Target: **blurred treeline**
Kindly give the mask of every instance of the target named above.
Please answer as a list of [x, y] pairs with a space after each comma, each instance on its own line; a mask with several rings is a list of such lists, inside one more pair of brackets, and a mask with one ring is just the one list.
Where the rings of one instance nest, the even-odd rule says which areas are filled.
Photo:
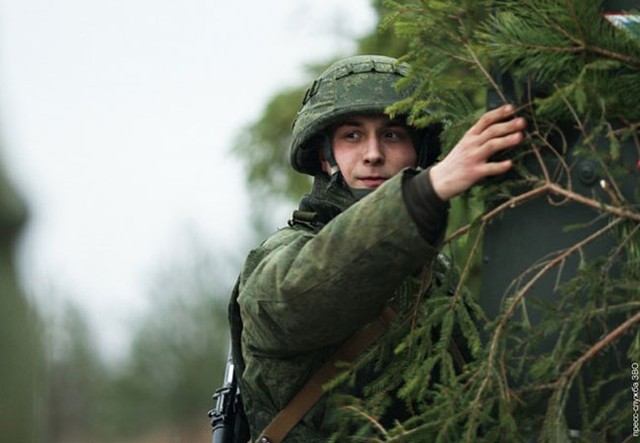
[[231, 258], [229, 263], [199, 247], [194, 240], [187, 256], [177, 259], [157, 272], [147, 294], [149, 308], [130, 329], [133, 334], [128, 352], [114, 362], [104, 359], [95, 346], [90, 325], [78, 308], [68, 303], [46, 310], [47, 393], [45, 397], [46, 435], [45, 441], [71, 443], [102, 441], [106, 442], [137, 441], [169, 442], [208, 441], [209, 428], [206, 413], [211, 406], [210, 395], [223, 376], [227, 345], [226, 299], [230, 289], [229, 268], [238, 261]]
[[[65, 294], [27, 294], [18, 280], [15, 259], [20, 234], [28, 217], [23, 203], [10, 186], [4, 175], [0, 176], [0, 443], [29, 442], [62, 443], [106, 442], [186, 442], [209, 441], [210, 429], [206, 414], [212, 405], [211, 395], [222, 381], [227, 349], [226, 305], [235, 274], [240, 268], [242, 257], [231, 257], [203, 248], [201, 242], [194, 240], [188, 254], [158, 272], [147, 294], [151, 309], [133, 326], [130, 350], [116, 362], [110, 361], [98, 348], [90, 321], [80, 309], [69, 302], [61, 302]], [[265, 106], [262, 116], [241, 131], [231, 151], [245, 163], [248, 181], [256, 195], [253, 215], [256, 239], [263, 237], [270, 204], [283, 202], [291, 206], [309, 186], [309, 178], [293, 173], [289, 166], [288, 155], [290, 125], [307, 86], [306, 82], [276, 93]], [[406, 43], [387, 30], [376, 28], [368, 35], [355, 38], [356, 52], [400, 56], [407, 50]], [[308, 69], [309, 81], [334, 60], [319, 60]], [[379, 23], [386, 14], [381, 0], [372, 0]], [[45, 300], [45, 306], [36, 305], [35, 300]], [[353, 54], [335, 54], [336, 58]]]
[[26, 209], [9, 182], [4, 169], [0, 166], [0, 442], [23, 442], [36, 441], [39, 435], [38, 425], [39, 411], [44, 390], [44, 354], [41, 341], [40, 327], [35, 310], [22, 294], [16, 274], [15, 261], [16, 245], [26, 218]]

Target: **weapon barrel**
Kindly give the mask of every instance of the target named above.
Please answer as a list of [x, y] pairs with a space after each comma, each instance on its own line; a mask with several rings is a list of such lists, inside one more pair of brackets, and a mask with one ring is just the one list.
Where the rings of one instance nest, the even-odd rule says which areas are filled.
[[233, 408], [234, 398], [236, 394], [236, 387], [234, 383], [234, 368], [231, 345], [228, 354], [223, 384], [223, 386], [216, 391], [213, 397], [215, 401], [215, 408], [208, 413], [211, 419], [212, 431], [212, 443], [229, 443], [233, 432], [234, 419], [232, 410]]

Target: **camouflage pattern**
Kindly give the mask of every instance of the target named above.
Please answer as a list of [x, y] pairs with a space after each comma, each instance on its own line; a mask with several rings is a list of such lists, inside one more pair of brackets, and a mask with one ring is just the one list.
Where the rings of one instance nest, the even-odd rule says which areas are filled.
[[[383, 306], [389, 303], [400, 312], [414, 303], [406, 301], [412, 294], [414, 276], [437, 257], [437, 250], [421, 237], [405, 206], [402, 196], [402, 182], [416, 171], [406, 170], [357, 203], [346, 189], [339, 186], [327, 187], [328, 178], [316, 177], [313, 194], [321, 201], [344, 210], [318, 231], [300, 224], [280, 230], [249, 254], [240, 278], [239, 304], [244, 325], [241, 338], [244, 363], [241, 385], [245, 409], [248, 415], [254, 439], [315, 371], [332, 355], [342, 342], [363, 326], [378, 316]], [[324, 398], [286, 438], [286, 442], [324, 442], [330, 430], [329, 398]]]
[[399, 79], [406, 76], [408, 68], [406, 63], [399, 64], [393, 57], [362, 55], [348, 58], [335, 63], [322, 73], [307, 91], [293, 125], [293, 140], [290, 152], [290, 157], [293, 168], [297, 171], [313, 175], [320, 169], [317, 148], [312, 139], [340, 118], [352, 114], [372, 113], [381, 114], [391, 105], [408, 97], [410, 93], [409, 89], [398, 90], [395, 85]]

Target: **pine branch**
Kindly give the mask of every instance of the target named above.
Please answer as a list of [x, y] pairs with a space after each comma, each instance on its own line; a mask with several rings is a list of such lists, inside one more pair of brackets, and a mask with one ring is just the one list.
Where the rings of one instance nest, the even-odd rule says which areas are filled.
[[640, 322], [640, 311], [624, 322], [602, 339], [597, 342], [569, 367], [560, 376], [555, 382], [543, 387], [553, 389], [554, 393], [549, 401], [545, 421], [545, 423], [550, 423], [544, 427], [557, 436], [560, 428], [557, 423], [562, 419], [563, 415], [560, 411], [565, 408], [572, 382], [586, 362], [592, 359], [605, 348], [615, 341], [627, 331], [636, 323]]
[[[479, 428], [484, 442], [523, 437], [522, 430], [544, 426], [541, 436], [559, 436], [566, 431], [564, 411], [568, 390], [581, 375], [585, 364], [640, 323], [636, 265], [640, 262], [640, 206], [621, 192], [628, 169], [626, 143], [631, 139], [640, 156], [640, 116], [632, 100], [640, 93], [640, 49], [635, 41], [603, 21], [598, 9], [603, 1], [547, 0], [497, 0], [450, 2], [434, 0], [417, 0], [388, 3], [394, 5], [396, 28], [411, 40], [410, 52], [403, 58], [413, 66], [406, 84], [415, 84], [414, 95], [393, 109], [411, 115], [412, 123], [427, 125], [443, 119], [447, 124], [442, 139], [444, 147], [451, 146], [484, 108], [484, 91], [494, 93], [501, 102], [513, 102], [534, 128], [527, 134], [526, 147], [513, 153], [515, 181], [490, 180], [469, 198], [479, 209], [483, 198], [500, 198], [498, 205], [447, 236], [445, 244], [460, 244], [466, 255], [452, 298], [436, 293], [424, 299], [405, 327], [411, 331], [393, 349], [392, 375], [385, 373], [371, 385], [374, 395], [386, 387], [399, 386], [399, 396], [413, 406], [411, 418], [387, 432], [379, 428], [380, 398], [374, 396], [372, 403], [352, 408], [368, 419], [353, 419], [361, 437], [377, 442], [436, 441], [477, 441]], [[473, 300], [463, 288], [479, 271], [472, 259], [479, 250], [486, 224], [510, 209], [537, 198], [547, 199], [552, 206], [574, 203], [595, 215], [583, 224], [590, 228], [606, 219], [606, 224], [563, 249], [534, 260], [506, 287], [507, 303], [493, 324], [492, 335], [481, 347], [480, 331], [473, 360], [456, 372], [445, 346], [453, 328], [478, 327], [471, 315]], [[574, 157], [594, 159], [605, 181], [604, 200], [597, 188], [592, 195], [576, 193], [572, 179]], [[585, 407], [584, 431], [620, 425], [619, 419], [610, 420], [618, 401], [614, 398], [597, 405], [579, 403]], [[586, 342], [581, 333], [584, 321], [610, 332], [607, 323], [613, 314], [632, 316], [595, 344]], [[584, 387], [583, 400], [610, 382], [612, 374], [598, 374]], [[549, 277], [557, 300], [539, 299], [530, 294]], [[605, 235], [616, 243], [594, 259], [590, 252]], [[532, 303], [549, 314], [540, 321], [528, 320]], [[546, 341], [552, 334], [555, 338], [553, 350], [539, 352], [538, 340]], [[504, 91], [496, 70], [515, 80]], [[533, 409], [553, 389], [545, 410]], [[400, 373], [403, 380], [396, 385], [392, 378]], [[574, 277], [572, 273], [574, 259], [579, 263]], [[606, 371], [609, 363], [595, 367]]]
[[539, 387], [542, 389], [559, 389], [568, 380], [574, 377], [575, 375], [585, 363], [596, 356], [601, 351], [619, 338], [623, 334], [629, 330], [635, 323], [640, 323], [640, 311], [617, 327], [603, 338], [596, 343], [590, 348], [568, 368], [562, 373], [554, 383], [549, 384]]
[[625, 238], [621, 240], [619, 244], [616, 248], [614, 252], [613, 251], [612, 256], [616, 256], [621, 253], [621, 252], [626, 246], [626, 245], [630, 243], [632, 239], [640, 230], [640, 224], [636, 224], [631, 231], [627, 234]]
[[470, 54], [475, 64], [485, 77], [490, 83], [502, 101], [503, 105], [509, 103], [509, 101], [504, 94], [502, 90], [495, 81], [488, 71], [480, 61], [475, 53], [469, 45], [465, 45], [465, 47]]
[[507, 311], [502, 315], [498, 324], [493, 334], [489, 347], [486, 363], [485, 376], [476, 394], [469, 417], [467, 428], [467, 436], [466, 441], [472, 442], [475, 430], [475, 422], [477, 418], [478, 412], [482, 406], [482, 399], [494, 369], [497, 351], [508, 322], [512, 317], [517, 307], [522, 301], [524, 297], [534, 285], [550, 270], [565, 260], [574, 253], [595, 240], [612, 229], [617, 225], [621, 223], [622, 219], [615, 219], [606, 226], [565, 250], [562, 254], [550, 261], [539, 271], [514, 295]]
[[626, 63], [631, 66], [636, 68], [640, 68], [640, 58], [635, 57], [628, 55], [609, 50], [599, 47], [591, 45], [585, 45], [583, 50], [608, 58]]
[[[566, 198], [601, 211], [609, 213], [618, 217], [629, 219], [640, 223], [640, 214], [633, 211], [606, 204], [566, 189], [555, 183], [549, 182], [512, 198], [490, 211], [481, 216], [480, 220], [483, 224], [496, 217], [506, 210], [514, 208], [519, 205], [544, 193], [549, 192]], [[473, 222], [460, 228], [449, 235], [443, 242], [445, 244], [466, 233], [472, 228]]]
[[607, 306], [602, 308], [592, 310], [590, 313], [594, 315], [600, 315], [606, 313], [624, 312], [628, 311], [632, 309], [636, 309], [640, 310], [640, 301], [636, 302], [632, 302], [624, 303], [616, 305], [611, 306]]
[[[389, 436], [385, 428], [375, 418], [361, 410], [353, 406], [344, 406], [339, 409], [345, 410], [352, 411], [356, 413], [367, 421], [385, 437], [385, 439]], [[378, 438], [372, 441], [382, 442]]]
[[640, 223], [640, 214], [636, 212], [600, 202], [594, 199], [589, 198], [575, 192], [570, 191], [555, 183], [550, 183], [544, 186], [551, 192], [567, 198], [571, 200], [618, 217], [635, 221]]
[[580, 35], [580, 40], [582, 41], [586, 41], [584, 30], [582, 26], [582, 24], [578, 17], [573, 0], [566, 0], [567, 5], [571, 15], [573, 21]]
[[[576, 125], [580, 132], [583, 138], [588, 144], [592, 151], [592, 152], [597, 153], [597, 149], [593, 144], [583, 121], [579, 118], [578, 114], [565, 95], [561, 95], [562, 99], [573, 117]], [[610, 195], [611, 195], [610, 191], [606, 187], [606, 183], [611, 184], [615, 190], [615, 195], [611, 197], [615, 202], [619, 202], [621, 198], [622, 194], [611, 174], [602, 160], [597, 156], [599, 163], [607, 172], [608, 181], [604, 181], [605, 185], [603, 187], [601, 181], [601, 187]], [[568, 174], [569, 178], [570, 174]]]
[[512, 317], [515, 310], [518, 305], [536, 282], [551, 269], [563, 262], [574, 253], [609, 231], [622, 222], [622, 219], [619, 218], [612, 221], [604, 227], [568, 248], [561, 254], [557, 257], [551, 260], [527, 282], [527, 284], [514, 295], [513, 300], [508, 310], [503, 315], [496, 331], [501, 332], [506, 326], [507, 320]]
[[[480, 221], [484, 224], [499, 215], [507, 209], [514, 208], [520, 204], [536, 197], [548, 191], [548, 185], [544, 185], [521, 194], [512, 198], [490, 211], [484, 214], [480, 217]], [[474, 224], [470, 223], [460, 228], [447, 236], [443, 242], [445, 244], [468, 232]]]
[[465, 261], [464, 267], [462, 271], [453, 296], [452, 295], [451, 304], [453, 306], [457, 304], [462, 288], [465, 286], [468, 274], [470, 270], [473, 258], [477, 250], [481, 243], [483, 229], [484, 225], [484, 220], [479, 231]]

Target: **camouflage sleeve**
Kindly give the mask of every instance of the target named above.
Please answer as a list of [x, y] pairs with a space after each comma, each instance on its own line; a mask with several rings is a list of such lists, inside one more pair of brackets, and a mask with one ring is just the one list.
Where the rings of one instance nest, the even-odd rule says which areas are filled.
[[442, 243], [448, 220], [448, 213], [449, 203], [441, 200], [436, 193], [433, 188], [430, 176], [430, 168], [420, 172], [414, 171], [416, 175], [405, 181], [403, 192], [404, 199], [409, 213], [416, 224], [420, 233], [425, 240], [433, 245], [438, 245]]
[[384, 185], [331, 221], [318, 234], [285, 228], [265, 243], [261, 249], [250, 254], [247, 275], [242, 275], [239, 302], [244, 323], [244, 343], [253, 346], [252, 352], [278, 356], [303, 352], [339, 343], [377, 315], [386, 301], [407, 276], [411, 275], [436, 256], [437, 250], [424, 240], [407, 210], [402, 197], [402, 182], [410, 177], [407, 171], [387, 181]]

